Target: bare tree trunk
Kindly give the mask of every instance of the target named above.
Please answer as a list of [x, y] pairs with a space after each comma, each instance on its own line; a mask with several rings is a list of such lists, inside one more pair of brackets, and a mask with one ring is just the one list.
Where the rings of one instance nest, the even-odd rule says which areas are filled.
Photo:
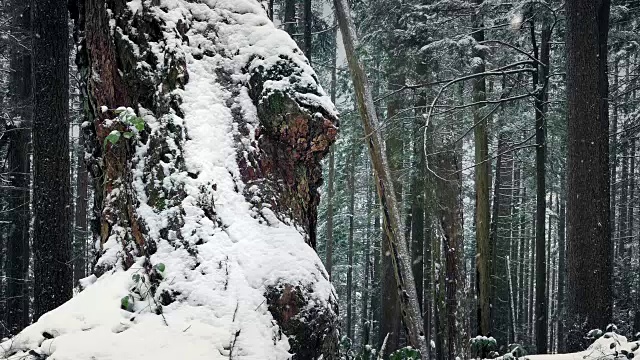
[[353, 22], [350, 16], [349, 6], [345, 0], [334, 0], [338, 20], [354, 85], [364, 131], [368, 136], [367, 144], [377, 180], [377, 191], [383, 210], [385, 232], [388, 237], [387, 243], [393, 263], [394, 273], [402, 310], [402, 317], [407, 330], [409, 343], [416, 348], [423, 354], [428, 353], [414, 279], [411, 269], [411, 259], [402, 227], [399, 208], [396, 202], [394, 184], [390, 172], [387, 157], [383, 150], [384, 146], [382, 137], [379, 131], [377, 116], [370, 87], [362, 66], [357, 57], [356, 46], [357, 39]]
[[567, 93], [568, 115], [568, 196], [567, 207], [568, 277], [569, 332], [567, 344], [569, 352], [584, 349], [583, 333], [593, 328], [603, 328], [612, 320], [612, 250], [609, 227], [609, 174], [608, 134], [609, 130], [608, 109], [607, 51], [610, 4], [609, 0], [586, 1], [570, 0], [566, 2], [567, 26]]

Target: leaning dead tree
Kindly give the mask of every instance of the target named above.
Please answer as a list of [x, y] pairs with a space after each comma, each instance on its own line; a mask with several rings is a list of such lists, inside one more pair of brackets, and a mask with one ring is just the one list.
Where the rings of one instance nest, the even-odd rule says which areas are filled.
[[82, 281], [84, 290], [70, 301], [44, 316], [10, 341], [1, 344], [0, 357], [21, 358], [28, 353], [67, 359], [136, 358], [228, 359], [238, 357], [280, 359], [337, 359], [338, 335], [336, 297], [314, 248], [322, 160], [337, 134], [337, 113], [303, 55], [286, 33], [276, 30], [257, 0], [169, 1], [81, 0], [70, 5], [79, 47], [77, 63], [84, 82], [84, 99], [87, 118], [83, 125], [88, 164], [95, 191], [93, 230], [102, 255], [95, 266], [94, 275]]
[[383, 140], [379, 128], [371, 90], [367, 77], [356, 53], [357, 36], [347, 0], [334, 0], [339, 25], [355, 90], [359, 110], [376, 179], [376, 187], [383, 211], [384, 229], [387, 235], [395, 279], [399, 294], [400, 305], [409, 343], [416, 348], [424, 355], [428, 353], [420, 309], [412, 269], [412, 263], [401, 220], [388, 160], [383, 148]]

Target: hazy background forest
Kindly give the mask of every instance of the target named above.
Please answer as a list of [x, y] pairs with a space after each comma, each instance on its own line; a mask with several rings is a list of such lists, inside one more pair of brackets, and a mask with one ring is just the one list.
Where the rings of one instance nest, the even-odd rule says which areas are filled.
[[[422, 359], [452, 360], [474, 355], [554, 353], [580, 350], [598, 336], [585, 332], [594, 328], [613, 330], [631, 339], [640, 338], [640, 197], [639, 128], [640, 114], [640, 0], [598, 0], [597, 27], [578, 16], [568, 20], [565, 0], [473, 0], [359, 0], [350, 2], [359, 42], [356, 53], [366, 70], [385, 146], [407, 243], [426, 338], [431, 351]], [[262, 2], [277, 26], [289, 33], [302, 49], [340, 112], [340, 134], [324, 163], [317, 227], [317, 249], [338, 295], [342, 357], [364, 359], [381, 347], [389, 354], [410, 344], [403, 323], [389, 245], [367, 144], [371, 135], [363, 132], [353, 80], [331, 0], [271, 0]], [[32, 164], [29, 128], [32, 120], [30, 9], [19, 0], [5, 0], [0, 3], [0, 250], [0, 337], [17, 333], [44, 312], [32, 304], [38, 297], [33, 271], [31, 208], [38, 203], [31, 192]], [[70, 204], [68, 228], [72, 240], [66, 277], [73, 277], [73, 285], [90, 274], [98, 256], [89, 225], [100, 210], [94, 207], [94, 193], [84, 160], [82, 99], [73, 40], [69, 35], [69, 165]], [[592, 73], [597, 89], [589, 99], [568, 90], [568, 68], [580, 63], [567, 55], [567, 40], [590, 42], [604, 63]], [[592, 113], [596, 102], [597, 122], [568, 122], [570, 106]], [[594, 146], [589, 151], [576, 145], [570, 153], [572, 141]], [[568, 200], [576, 201], [568, 215]], [[581, 200], [576, 194], [591, 194]]]

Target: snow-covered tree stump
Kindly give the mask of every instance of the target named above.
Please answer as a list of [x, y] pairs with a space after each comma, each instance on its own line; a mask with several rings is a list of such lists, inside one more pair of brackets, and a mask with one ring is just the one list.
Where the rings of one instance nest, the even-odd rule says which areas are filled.
[[89, 119], [83, 124], [88, 164], [96, 189], [94, 231], [100, 255], [94, 275], [83, 282], [84, 290], [66, 304], [45, 315], [14, 338], [1, 344], [0, 357], [74, 359], [284, 359], [336, 359], [338, 338], [336, 296], [315, 250], [315, 228], [321, 176], [320, 161], [337, 135], [337, 112], [319, 85], [305, 57], [285, 32], [275, 29], [257, 0], [81, 0], [70, 5], [79, 46], [78, 65], [85, 83], [85, 108]]

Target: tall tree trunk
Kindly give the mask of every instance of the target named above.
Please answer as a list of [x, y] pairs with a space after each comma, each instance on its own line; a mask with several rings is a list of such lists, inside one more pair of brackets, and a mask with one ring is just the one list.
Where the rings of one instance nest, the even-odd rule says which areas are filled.
[[424, 276], [430, 276], [424, 273], [424, 243], [425, 239], [424, 232], [425, 220], [424, 222], [425, 210], [425, 156], [423, 147], [424, 139], [422, 128], [423, 124], [423, 120], [421, 115], [426, 105], [426, 98], [424, 93], [419, 93], [416, 105], [418, 112], [413, 122], [414, 142], [414, 155], [415, 162], [411, 188], [412, 195], [411, 204], [411, 234], [412, 270], [415, 278], [418, 301], [421, 306], [423, 314], [426, 312], [423, 299], [424, 285]]
[[375, 172], [378, 195], [383, 209], [384, 226], [388, 239], [385, 243], [389, 248], [394, 270], [395, 280], [400, 300], [402, 315], [407, 332], [409, 343], [424, 354], [428, 353], [414, 279], [411, 268], [411, 260], [402, 225], [399, 208], [395, 198], [394, 184], [390, 171], [388, 159], [384, 151], [383, 139], [379, 131], [378, 121], [370, 86], [367, 77], [357, 56], [356, 49], [357, 39], [347, 0], [334, 0], [337, 16], [354, 85], [356, 89], [356, 96], [365, 134], [369, 135], [367, 141], [370, 155]]
[[351, 144], [348, 180], [347, 184], [349, 193], [349, 211], [348, 215], [349, 219], [348, 246], [347, 290], [346, 303], [347, 303], [346, 326], [347, 331], [346, 334], [349, 339], [353, 340], [353, 310], [352, 312], [353, 304], [352, 296], [353, 288], [354, 245], [355, 207], [355, 169], [356, 157], [355, 144]]
[[32, 75], [31, 52], [24, 47], [31, 29], [30, 7], [22, 1], [15, 0], [11, 1], [11, 23], [15, 30], [14, 42], [24, 41], [24, 43], [14, 43], [11, 49], [10, 65], [13, 70], [10, 77], [10, 99], [13, 104], [12, 121], [7, 127], [8, 144], [7, 159], [9, 186], [8, 208], [11, 212], [10, 216], [11, 222], [7, 233], [5, 269], [6, 283], [5, 302], [6, 316], [6, 331], [11, 334], [16, 334], [29, 324], [29, 248], [29, 230], [31, 218], [30, 199], [31, 166], [30, 157], [31, 128], [33, 114], [31, 105], [32, 93]]
[[588, 1], [570, 0], [566, 2], [567, 25], [567, 88], [568, 120], [568, 177], [567, 181], [568, 195], [567, 205], [568, 281], [567, 292], [569, 311], [570, 333], [567, 340], [567, 347], [570, 352], [584, 348], [583, 334], [591, 328], [603, 328], [612, 320], [612, 248], [609, 236], [609, 142], [607, 58], [608, 29], [610, 6], [609, 0]]
[[[492, 264], [491, 266], [492, 248], [490, 241], [490, 190], [488, 148], [488, 116], [485, 112], [486, 105], [482, 102], [486, 101], [486, 82], [484, 76], [478, 76], [473, 81], [473, 101], [480, 104], [474, 106], [473, 112], [475, 149], [475, 188], [476, 194], [475, 215], [477, 256], [476, 263], [476, 283], [478, 299], [477, 315], [478, 325], [478, 334], [487, 336], [492, 332], [491, 325], [492, 316], [491, 311], [492, 301], [491, 286]], [[484, 41], [484, 28], [483, 17], [477, 9], [472, 20], [474, 28], [472, 36], [476, 42]], [[476, 64], [472, 70], [475, 75], [485, 72], [485, 51], [476, 46], [474, 50], [474, 56], [480, 60]], [[483, 0], [475, 0], [475, 4], [479, 7], [483, 4]]]
[[42, 315], [69, 300], [72, 296], [73, 275], [72, 271], [70, 211], [71, 207], [69, 141], [69, 20], [66, 1], [58, 0], [37, 1], [31, 0], [33, 32], [32, 44], [33, 58], [33, 103], [34, 109], [33, 128], [33, 158], [34, 164], [33, 197], [34, 224], [33, 228], [34, 294], [33, 316], [36, 320]]
[[75, 211], [74, 252], [74, 267], [73, 271], [74, 277], [74, 285], [77, 285], [79, 280], [87, 276], [86, 272], [87, 266], [87, 254], [88, 229], [87, 222], [88, 190], [88, 174], [84, 159], [85, 152], [84, 147], [84, 137], [81, 132], [79, 137], [76, 169], [77, 167], [76, 184], [77, 195]]
[[304, 0], [304, 53], [308, 60], [311, 65], [312, 63], [312, 23], [313, 19], [312, 8], [312, 0]]
[[513, 155], [510, 149], [512, 147], [511, 134], [505, 130], [501, 130], [498, 139], [498, 156], [496, 161], [493, 212], [491, 236], [491, 242], [495, 248], [492, 261], [495, 269], [495, 274], [493, 278], [494, 303], [492, 309], [495, 313], [493, 329], [493, 335], [498, 342], [498, 346], [506, 346], [509, 342], [510, 313], [509, 308], [509, 282], [506, 262], [509, 256], [511, 238], [509, 232], [510, 222], [511, 198], [513, 175]]
[[566, 183], [564, 173], [560, 180], [560, 184], [561, 188], [559, 196], [559, 206], [560, 206], [558, 222], [558, 264], [557, 307], [558, 324], [557, 328], [558, 338], [558, 353], [564, 353], [565, 351], [566, 338], [565, 329], [566, 316], [565, 305], [565, 291], [566, 269], [566, 201]]
[[[401, 347], [402, 327], [401, 306], [398, 290], [395, 284], [395, 270], [391, 247], [385, 231], [383, 235], [382, 258], [383, 280], [381, 284], [383, 297], [383, 316], [381, 326], [382, 334], [389, 334], [386, 351], [389, 355]], [[397, 113], [402, 109], [403, 101], [400, 95], [389, 97], [387, 102], [386, 115], [387, 121], [390, 125], [384, 135], [385, 140], [390, 173], [395, 191], [395, 198], [399, 213], [401, 217], [403, 200], [403, 184], [401, 180], [403, 168], [404, 152], [403, 122], [396, 119]], [[388, 80], [388, 88], [392, 91], [397, 89], [405, 81], [402, 73], [402, 69], [398, 69], [401, 60], [396, 56], [391, 55], [390, 65], [396, 67], [387, 69], [390, 76]], [[399, 225], [398, 231], [403, 231], [406, 239], [406, 226]]]
[[361, 353], [367, 356], [371, 353], [370, 344], [371, 323], [369, 313], [369, 302], [371, 293], [370, 278], [371, 266], [370, 262], [372, 230], [371, 232], [372, 222], [372, 213], [374, 210], [372, 198], [373, 197], [373, 193], [370, 182], [367, 180], [367, 193], [366, 210], [367, 218], [365, 240], [363, 248], [363, 257], [364, 261], [363, 278], [364, 282], [362, 296], [361, 335], [361, 340], [362, 348]]
[[452, 360], [465, 356], [460, 349], [461, 326], [458, 322], [459, 302], [458, 294], [459, 288], [463, 286], [461, 274], [461, 265], [464, 252], [460, 246], [463, 242], [463, 220], [461, 190], [462, 184], [459, 157], [455, 151], [445, 151], [437, 153], [436, 161], [437, 173], [443, 178], [435, 180], [438, 197], [438, 216], [443, 233], [443, 242], [445, 258], [445, 287], [446, 291], [447, 349], [446, 359]]
[[[326, 257], [325, 265], [330, 281], [332, 277], [333, 257], [333, 247], [334, 243], [333, 238], [333, 227], [334, 207], [333, 209], [334, 195], [335, 167], [335, 146], [331, 146], [329, 157], [328, 191], [327, 198], [327, 221], [326, 228], [327, 234]], [[335, 103], [336, 98], [337, 86], [337, 43], [332, 50], [331, 88], [330, 90], [332, 103]], [[334, 30], [334, 37], [337, 42], [337, 34]]]
[[[617, 195], [616, 191], [617, 189], [617, 172], [618, 124], [618, 97], [615, 97], [613, 101], [613, 105], [610, 134], [611, 132], [610, 145], [610, 169], [611, 173], [610, 177], [611, 181], [610, 198], [610, 229], [611, 233], [610, 236], [613, 242], [617, 235], [616, 230], [617, 218], [616, 220], [617, 207], [616, 203]], [[619, 75], [618, 62], [614, 60], [614, 89], [619, 92]]]
[[534, 72], [533, 83], [539, 90], [535, 97], [536, 155], [536, 305], [535, 330], [536, 350], [538, 354], [547, 354], [548, 297], [545, 293], [547, 286], [546, 255], [547, 245], [545, 240], [546, 216], [546, 170], [545, 166], [546, 158], [546, 104], [548, 83], [551, 31], [550, 25], [545, 21], [542, 26], [539, 58], [535, 37], [535, 25], [531, 22], [531, 34], [534, 47], [534, 53], [541, 63], [538, 67], [538, 72]]

